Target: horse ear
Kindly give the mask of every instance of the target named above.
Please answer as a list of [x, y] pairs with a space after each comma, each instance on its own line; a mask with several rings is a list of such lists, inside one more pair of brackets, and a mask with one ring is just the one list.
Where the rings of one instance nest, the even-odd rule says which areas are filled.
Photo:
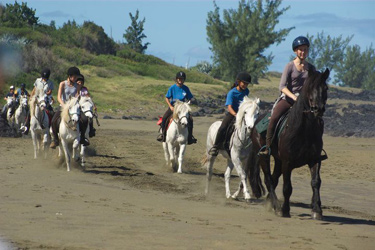
[[328, 68], [326, 68], [325, 72], [323, 74], [324, 79], [328, 79], [330, 72]]
[[260, 99], [258, 98], [256, 98], [256, 104], [259, 104], [260, 103]]

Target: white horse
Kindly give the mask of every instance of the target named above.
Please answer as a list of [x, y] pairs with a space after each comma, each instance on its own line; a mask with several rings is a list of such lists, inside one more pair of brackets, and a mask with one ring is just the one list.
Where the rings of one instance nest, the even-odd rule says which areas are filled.
[[[183, 159], [187, 143], [188, 137], [188, 121], [190, 114], [191, 109], [188, 103], [177, 101], [174, 106], [173, 116], [166, 134], [166, 140], [163, 144], [164, 153], [167, 166], [172, 166], [173, 170], [178, 173], [182, 173], [182, 169]], [[177, 158], [178, 160], [178, 171], [177, 168]]]
[[28, 103], [28, 99], [27, 95], [24, 95], [20, 96], [20, 103], [15, 113], [15, 124], [17, 129], [19, 129], [23, 126], [25, 125], [25, 121], [27, 114]]
[[[236, 116], [235, 129], [230, 141], [230, 156], [226, 150], [219, 150], [220, 154], [227, 159], [227, 166], [225, 174], [225, 182], [226, 198], [236, 198], [243, 187], [243, 191], [245, 200], [250, 200], [251, 198], [246, 180], [246, 175], [244, 167], [250, 154], [249, 148], [251, 145], [250, 133], [254, 125], [259, 113], [259, 98], [251, 99], [249, 97], [245, 96], [239, 107], [239, 110]], [[212, 156], [208, 153], [214, 144], [217, 133], [222, 121], [216, 121], [209, 128], [207, 137], [206, 156], [203, 162], [207, 170], [207, 179], [205, 192], [207, 196], [209, 192], [209, 186], [212, 176], [212, 169], [216, 156]], [[234, 166], [240, 178], [239, 189], [232, 196], [230, 190], [230, 177]]]
[[[78, 159], [78, 154], [77, 154], [80, 142], [79, 128], [80, 108], [78, 98], [73, 97], [68, 101], [67, 101], [63, 107], [61, 114], [61, 121], [59, 127], [59, 136], [61, 144], [59, 147], [59, 152], [58, 156], [62, 156], [61, 147], [62, 146], [65, 155], [65, 159], [67, 167], [67, 171], [70, 171], [71, 157], [77, 161]], [[69, 148], [69, 147], [72, 143], [72, 155]]]
[[6, 116], [8, 123], [13, 130], [15, 127], [15, 117], [14, 115], [16, 107], [16, 99], [13, 97], [7, 97], [7, 116]]
[[33, 142], [34, 150], [34, 159], [38, 159], [37, 158], [41, 148], [44, 153], [44, 157], [46, 160], [48, 150], [49, 136], [49, 119], [47, 113], [45, 109], [46, 108], [45, 95], [42, 90], [37, 90], [34, 95], [30, 99], [30, 130]]
[[[90, 122], [91, 118], [92, 120], [94, 116], [93, 112], [94, 104], [91, 98], [87, 96], [81, 96], [79, 101], [80, 109], [81, 107], [81, 112], [85, 114], [88, 118]], [[82, 143], [81, 145], [81, 149], [80, 153], [81, 161], [81, 166], [84, 167], [85, 165], [85, 153], [86, 145], [85, 147]], [[89, 131], [90, 127], [88, 126], [85, 132], [85, 136], [86, 138], [89, 137]]]

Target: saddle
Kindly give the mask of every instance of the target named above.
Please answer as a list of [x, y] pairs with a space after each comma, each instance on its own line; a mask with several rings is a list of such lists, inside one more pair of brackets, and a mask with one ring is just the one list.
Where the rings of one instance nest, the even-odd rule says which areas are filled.
[[[257, 131], [262, 137], [262, 138], [266, 139], [266, 135], [270, 117], [271, 117], [271, 113], [270, 112], [266, 114], [261, 121], [257, 123], [255, 127]], [[275, 138], [278, 138], [285, 127], [290, 110], [287, 111], [287, 112], [282, 115], [276, 125], [275, 132], [274, 130], [274, 135], [271, 142], [273, 142]]]

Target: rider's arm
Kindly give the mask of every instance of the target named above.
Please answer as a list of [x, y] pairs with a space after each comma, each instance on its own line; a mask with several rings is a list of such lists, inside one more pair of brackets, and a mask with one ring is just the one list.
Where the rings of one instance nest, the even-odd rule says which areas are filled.
[[52, 89], [49, 89], [46, 93], [47, 95], [51, 95], [52, 93]]
[[63, 82], [61, 82], [59, 86], [57, 98], [59, 103], [60, 103], [63, 107], [64, 103], [62, 99], [62, 92], [65, 84], [64, 80]]
[[236, 116], [236, 112], [233, 110], [232, 105], [228, 105], [228, 112], [234, 116]]
[[285, 95], [289, 97], [293, 100], [295, 101], [297, 100], [297, 96], [292, 93], [287, 87], [284, 88], [280, 91], [285, 94]]
[[173, 107], [168, 98], [165, 98], [166, 101], [170, 109], [173, 111]]

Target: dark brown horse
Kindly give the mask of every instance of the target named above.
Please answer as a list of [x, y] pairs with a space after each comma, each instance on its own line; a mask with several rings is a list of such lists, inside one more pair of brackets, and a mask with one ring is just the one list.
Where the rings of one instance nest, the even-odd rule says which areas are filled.
[[325, 111], [328, 87], [326, 81], [329, 76], [329, 70], [327, 69], [323, 74], [318, 71], [310, 72], [302, 89], [300, 95], [290, 111], [283, 131], [277, 135], [271, 146], [271, 153], [275, 162], [274, 170], [271, 176], [270, 163], [270, 157], [264, 156], [257, 156], [261, 146], [265, 144], [265, 139], [254, 129], [252, 133], [253, 148], [248, 166], [251, 185], [254, 193], [260, 193], [259, 186], [259, 169], [260, 165], [264, 174], [264, 180], [269, 194], [267, 198], [271, 203], [276, 212], [280, 212], [280, 206], [275, 191], [278, 184], [279, 177], [283, 174], [283, 189], [284, 201], [281, 210], [282, 217], [290, 217], [290, 206], [289, 202], [292, 191], [291, 176], [292, 170], [307, 164], [309, 166], [311, 175], [311, 184], [313, 193], [311, 205], [313, 219], [322, 219], [322, 213], [320, 195], [320, 188], [321, 184], [320, 171], [322, 157], [323, 143], [322, 137], [323, 135], [324, 123], [322, 118]]

